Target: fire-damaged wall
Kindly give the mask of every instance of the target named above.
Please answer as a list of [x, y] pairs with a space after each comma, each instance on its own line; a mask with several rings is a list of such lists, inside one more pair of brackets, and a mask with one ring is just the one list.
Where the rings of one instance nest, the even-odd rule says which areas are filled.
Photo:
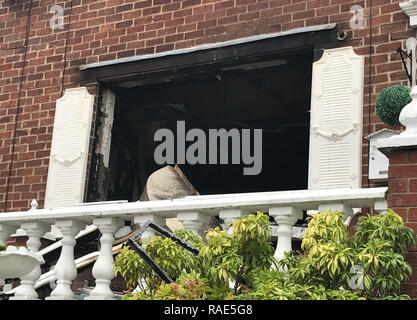
[[[236, 66], [210, 70], [205, 66], [199, 65], [200, 74], [183, 74], [178, 81], [168, 81], [146, 85], [121, 87], [120, 83], [111, 89], [116, 97], [114, 104], [106, 103], [106, 93], [102, 105], [104, 112], [97, 118], [103, 121], [97, 133], [98, 146], [95, 150], [92, 164], [97, 170], [91, 170], [88, 198], [93, 201], [106, 200], [137, 200], [145, 186], [148, 176], [162, 166], [153, 159], [159, 143], [154, 140], [154, 135], [159, 129], [168, 128], [180, 138], [181, 134], [177, 130], [180, 122], [184, 123], [184, 137], [187, 128], [198, 128], [203, 131], [205, 137], [209, 137], [209, 131], [223, 128], [246, 131], [250, 128], [262, 129], [262, 150], [256, 152], [259, 154], [258, 163], [260, 172], [253, 175], [242, 175], [243, 166], [241, 162], [208, 164], [207, 156], [211, 152], [206, 150], [197, 163], [180, 160], [176, 151], [177, 164], [200, 194], [210, 194], [294, 190], [306, 189], [308, 178], [308, 149], [310, 113], [309, 113], [313, 55], [313, 49], [286, 53], [272, 61], [247, 64], [241, 62]], [[108, 139], [111, 130], [111, 146], [106, 150], [102, 147]], [[203, 139], [203, 144], [207, 148], [208, 140]], [[112, 120], [112, 126], [104, 124]], [[174, 148], [181, 145], [175, 141]], [[297, 94], [292, 90], [298, 86]], [[185, 147], [191, 144], [183, 142]], [[238, 150], [243, 152], [243, 146]]]

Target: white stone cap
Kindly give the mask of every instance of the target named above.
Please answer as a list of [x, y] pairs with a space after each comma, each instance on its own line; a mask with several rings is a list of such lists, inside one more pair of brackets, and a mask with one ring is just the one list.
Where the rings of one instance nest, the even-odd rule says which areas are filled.
[[384, 128], [380, 130], [370, 134], [364, 138], [370, 141], [371, 140], [383, 138], [385, 137], [386, 138], [391, 137], [391, 136], [400, 134], [400, 131], [393, 130], [388, 128]]
[[408, 136], [396, 135], [398, 136], [393, 136], [389, 138], [383, 139], [379, 139], [377, 142], [377, 148], [383, 153], [387, 155], [391, 149], [400, 149], [398, 148], [407, 149], [417, 149], [417, 136]]

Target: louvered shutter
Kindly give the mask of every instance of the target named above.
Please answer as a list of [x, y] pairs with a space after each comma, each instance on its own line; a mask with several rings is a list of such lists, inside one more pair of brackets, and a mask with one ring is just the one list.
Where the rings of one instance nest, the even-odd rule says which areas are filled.
[[345, 187], [356, 188], [361, 188], [362, 146], [363, 100], [364, 66], [364, 58], [356, 54], [351, 46], [350, 47], [325, 50], [321, 59], [313, 64], [313, 76], [312, 83], [310, 137], [309, 170], [309, 179], [308, 183], [309, 189], [341, 188]]
[[45, 201], [45, 208], [64, 206], [83, 202], [86, 176], [88, 154], [94, 101], [94, 96], [88, 93], [87, 88], [81, 87], [82, 88], [67, 89], [62, 97], [57, 100], [56, 107], [53, 133]]

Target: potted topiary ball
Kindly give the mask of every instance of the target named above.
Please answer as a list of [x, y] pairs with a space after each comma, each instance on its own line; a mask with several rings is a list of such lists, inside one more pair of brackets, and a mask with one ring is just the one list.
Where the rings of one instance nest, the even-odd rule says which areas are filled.
[[401, 85], [395, 85], [384, 88], [380, 93], [377, 98], [376, 103], [376, 113], [382, 122], [391, 126], [402, 126], [399, 120], [399, 116], [403, 108], [412, 101], [410, 94], [410, 90], [408, 87]]

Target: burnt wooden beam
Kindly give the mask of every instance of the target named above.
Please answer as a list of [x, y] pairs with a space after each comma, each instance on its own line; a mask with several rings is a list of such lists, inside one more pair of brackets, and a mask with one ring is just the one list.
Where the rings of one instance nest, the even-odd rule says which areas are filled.
[[223, 47], [218, 47], [204, 50], [153, 58], [113, 64], [106, 64], [102, 66], [92, 67], [81, 67], [81, 84], [84, 85], [97, 82], [102, 82], [110, 85], [126, 81], [131, 81], [137, 79], [148, 79], [175, 76], [183, 72], [192, 73], [199, 73], [217, 69], [225, 66], [236, 65], [249, 60], [255, 61], [272, 59], [272, 57], [297, 50], [311, 50], [329, 47], [334, 47], [343, 44], [337, 41], [335, 28], [330, 28], [321, 30], [284, 35], [274, 38], [270, 38]]

